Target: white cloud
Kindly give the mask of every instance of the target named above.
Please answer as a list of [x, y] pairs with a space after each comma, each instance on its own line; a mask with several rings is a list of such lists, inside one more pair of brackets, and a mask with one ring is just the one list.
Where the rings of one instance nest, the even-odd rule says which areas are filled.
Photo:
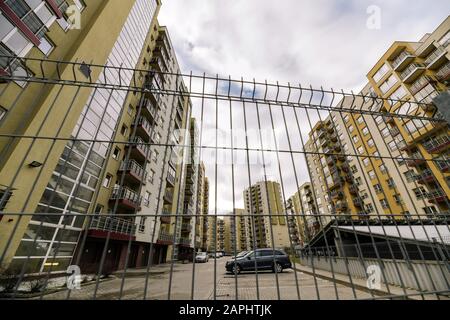
[[[268, 79], [274, 81], [298, 83], [320, 87], [351, 90], [361, 88], [365, 81], [365, 75], [383, 52], [394, 40], [418, 40], [424, 33], [432, 31], [448, 14], [448, 2], [444, 0], [428, 1], [385, 1], [327, 0], [309, 1], [287, 0], [282, 1], [262, 0], [238, 0], [230, 1], [208, 0], [168, 0], [163, 2], [160, 17], [161, 24], [168, 26], [183, 71], [205, 72], [209, 74], [231, 75], [232, 77], [261, 80]], [[381, 30], [371, 30], [366, 27], [366, 22], [369, 16], [366, 11], [369, 5], [379, 6], [381, 10]]]
[[[160, 23], [167, 26], [183, 73], [215, 75], [250, 80], [290, 83], [296, 85], [308, 86], [359, 91], [366, 82], [365, 75], [390, 45], [397, 40], [417, 41], [426, 33], [434, 30], [448, 15], [448, 0], [418, 0], [413, 2], [405, 0], [392, 1], [322, 0], [309, 1], [287, 0], [282, 1], [264, 0], [165, 0], [159, 18]], [[216, 194], [219, 214], [232, 209], [233, 195], [231, 188], [231, 166], [206, 163], [206, 170], [211, 182], [210, 195], [210, 211], [214, 212]], [[294, 174], [289, 153], [280, 154], [285, 195], [289, 197], [295, 190], [297, 183], [301, 184], [308, 179], [307, 168], [302, 154], [294, 153], [297, 179]], [[248, 169], [246, 165], [235, 165], [234, 199], [237, 207], [243, 207], [242, 192], [249, 184]], [[215, 103], [211, 100], [193, 99], [195, 117], [201, 118], [200, 106], [204, 103], [204, 128], [215, 129]], [[365, 25], [369, 16], [366, 11], [371, 4], [381, 8], [381, 30], [371, 30]], [[291, 110], [287, 121], [294, 150], [301, 150], [298, 129]], [[299, 111], [303, 139], [319, 117], [311, 111], [312, 120], [308, 119], [305, 111]], [[220, 103], [218, 127], [226, 131], [230, 116], [225, 103]], [[243, 127], [243, 107], [237, 102], [233, 116], [233, 128]], [[246, 105], [248, 126], [258, 129], [253, 105]], [[280, 181], [278, 164], [275, 159], [266, 168], [268, 176]], [[262, 179], [263, 173], [261, 166], [250, 166], [251, 184]], [[262, 107], [262, 128], [271, 128], [271, 121]], [[203, 136], [202, 145], [215, 145], [215, 135]], [[275, 118], [275, 127], [284, 130], [284, 125], [279, 114]], [[239, 147], [245, 147], [245, 137], [240, 137]], [[288, 148], [285, 140], [281, 148]], [[217, 168], [217, 193], [215, 186]], [[199, 81], [197, 88], [202, 87]], [[283, 133], [277, 137], [283, 138]]]

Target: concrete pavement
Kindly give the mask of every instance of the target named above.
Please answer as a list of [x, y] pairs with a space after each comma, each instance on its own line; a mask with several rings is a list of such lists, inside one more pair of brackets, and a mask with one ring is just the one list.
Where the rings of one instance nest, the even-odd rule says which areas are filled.
[[[241, 300], [256, 299], [276, 300], [274, 299], [291, 300], [304, 299], [308, 300], [323, 299], [360, 299], [372, 297], [369, 293], [331, 282], [325, 279], [316, 278], [311, 275], [289, 269], [278, 275], [271, 272], [243, 273], [236, 277], [232, 274], [227, 274], [224, 268], [227, 256], [216, 260], [212, 259], [207, 263], [195, 264], [195, 274], [193, 270], [193, 263], [183, 264], [178, 263], [161, 265], [151, 267], [148, 279], [146, 299], [166, 300], [191, 299], [199, 300], [214, 299], [237, 299]], [[144, 299], [144, 291], [147, 269], [132, 269], [126, 271], [126, 277], [121, 277], [124, 272], [116, 272], [114, 278], [100, 283], [97, 290], [95, 284], [83, 285], [81, 289], [71, 291], [70, 299], [102, 299]], [[67, 289], [53, 294], [45, 295], [43, 299], [67, 299]], [[236, 295], [236, 280], [238, 290]]]

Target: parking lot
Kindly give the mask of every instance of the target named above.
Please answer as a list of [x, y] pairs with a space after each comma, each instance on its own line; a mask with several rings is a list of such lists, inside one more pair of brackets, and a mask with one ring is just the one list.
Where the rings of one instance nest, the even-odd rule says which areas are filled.
[[[121, 277], [122, 272], [116, 273], [113, 278], [99, 283], [97, 291], [95, 283], [83, 285], [80, 289], [70, 291], [69, 299], [125, 299], [147, 299], [165, 300], [170, 299], [236, 299], [240, 300], [255, 299], [263, 299], [272, 300], [276, 299], [293, 300], [337, 299], [355, 299], [355, 294], [358, 299], [371, 297], [369, 293], [358, 290], [353, 291], [350, 287], [339, 284], [335, 284], [331, 281], [314, 277], [300, 271], [296, 272], [292, 269], [284, 270], [281, 274], [276, 274], [269, 271], [257, 272], [244, 272], [237, 276], [225, 272], [225, 263], [231, 257], [224, 257], [217, 259], [211, 259], [206, 263], [195, 263], [195, 273], [193, 263], [184, 264], [179, 263], [159, 265], [150, 268], [148, 278], [146, 269], [130, 269], [126, 271], [126, 277]], [[68, 295], [67, 289], [56, 293], [45, 295], [42, 299], [66, 299]], [[147, 280], [147, 291], [144, 295], [144, 289]]]

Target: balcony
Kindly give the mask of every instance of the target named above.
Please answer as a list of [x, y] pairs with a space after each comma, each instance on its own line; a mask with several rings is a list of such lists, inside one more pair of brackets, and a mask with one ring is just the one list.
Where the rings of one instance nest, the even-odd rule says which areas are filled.
[[146, 183], [148, 174], [147, 171], [134, 160], [128, 160], [127, 162], [125, 161], [122, 162], [118, 171], [119, 174], [123, 174], [125, 175], [124, 179], [131, 184], [137, 184], [141, 183], [145, 185]]
[[148, 99], [144, 99], [142, 100], [141, 109], [141, 114], [147, 118], [151, 123], [153, 123], [156, 117], [157, 113], [157, 104]]
[[154, 56], [150, 62], [152, 66], [156, 68], [157, 71], [164, 72], [166, 71], [166, 67], [163, 61], [161, 56]]
[[351, 176], [353, 175], [348, 174], [344, 175], [344, 177], [345, 181], [351, 183], [353, 182], [353, 177]]
[[357, 185], [354, 184], [349, 187], [349, 192], [354, 195], [357, 194], [358, 194], [358, 189]]
[[161, 230], [157, 240], [157, 244], [169, 245], [173, 245], [174, 235], [166, 231]]
[[364, 207], [364, 203], [362, 199], [360, 198], [355, 198], [354, 200], [353, 198], [353, 203], [355, 207], [359, 207], [362, 208]]
[[115, 187], [113, 191], [109, 200], [111, 202], [109, 203], [118, 201], [118, 204], [120, 208], [131, 210], [139, 210], [142, 201], [142, 197], [139, 194], [132, 190], [126, 187]]
[[444, 66], [439, 69], [435, 74], [438, 81], [443, 82], [450, 80], [450, 62], [447, 62]]
[[170, 186], [174, 187], [176, 182], [176, 178], [175, 177], [172, 173], [168, 172], [167, 175], [167, 179], [166, 179]]
[[135, 137], [126, 145], [125, 149], [131, 148], [131, 152], [130, 155], [132, 159], [135, 159], [141, 162], [144, 162], [149, 155], [151, 154], [149, 145], [140, 137]]
[[325, 136], [326, 138], [326, 131], [323, 129], [321, 129], [317, 131], [317, 134], [320, 139], [324, 138]]
[[423, 147], [430, 153], [439, 153], [445, 150], [450, 144], [450, 140], [448, 136], [441, 136], [439, 137], [433, 138], [423, 143]]
[[347, 209], [348, 207], [348, 205], [346, 201], [338, 201], [335, 206], [335, 209], [338, 211], [343, 211]]
[[409, 166], [417, 166], [422, 164], [426, 161], [425, 160], [421, 154], [417, 152], [411, 154], [411, 159], [406, 160], [406, 164]]
[[411, 83], [421, 75], [426, 69], [424, 65], [416, 63], [413, 63], [408, 66], [402, 73], [401, 71], [400, 78], [402, 79], [404, 83]]
[[412, 83], [409, 89], [412, 95], [414, 95], [420, 91], [425, 87], [431, 82], [434, 80], [429, 76], [423, 76], [419, 78], [413, 83]]
[[152, 73], [151, 75], [146, 76], [146, 78], [144, 86], [146, 97], [150, 99], [157, 105], [160, 101], [160, 94], [161, 93], [157, 92], [163, 88], [163, 80], [162, 80], [160, 75], [156, 73]]
[[427, 169], [423, 171], [419, 174], [415, 176], [418, 183], [424, 184], [426, 183], [433, 182], [435, 179], [433, 174], [431, 170]]
[[327, 156], [326, 159], [327, 164], [330, 165], [334, 165], [337, 161], [337, 157], [335, 156]]
[[164, 50], [167, 55], [169, 61], [171, 58], [171, 49], [168, 41], [165, 35], [161, 33], [160, 34], [157, 40], [157, 43], [160, 48]]
[[428, 69], [434, 70], [440, 66], [446, 61], [447, 61], [446, 54], [446, 50], [445, 50], [441, 47], [437, 47], [426, 59], [424, 62]]
[[399, 72], [403, 70], [414, 60], [415, 56], [406, 51], [404, 51], [399, 55], [392, 61], [392, 67], [394, 70]]
[[389, 123], [395, 123], [393, 116], [389, 116], [385, 115], [387, 116], [382, 116], [382, 117], [384, 121], [384, 122]]
[[136, 134], [145, 139], [148, 140], [152, 131], [152, 126], [148, 120], [144, 117], [140, 116], [132, 125], [134, 127], [136, 127]]
[[193, 195], [195, 191], [194, 189], [194, 185], [190, 184], [187, 184], [185, 188], [185, 194], [189, 195], [189, 196]]
[[400, 132], [398, 128], [399, 127], [393, 127], [389, 128], [389, 130], [390, 134], [394, 137], [398, 135]]
[[334, 190], [335, 191], [331, 191], [330, 194], [331, 198], [336, 199], [342, 199], [344, 197], [344, 193], [342, 191]]
[[163, 198], [165, 203], [172, 204], [173, 202], [173, 191], [169, 189], [167, 189], [166, 188], [165, 193]]
[[435, 164], [438, 168], [440, 170], [443, 172], [448, 172], [450, 167], [450, 160], [435, 160]]
[[427, 194], [427, 199], [428, 197], [429, 202], [433, 203], [437, 203], [448, 202], [449, 200], [446, 194], [441, 190], [435, 190]]
[[192, 230], [192, 225], [189, 223], [182, 223], [181, 230], [183, 232], [191, 232]]
[[170, 211], [166, 210], [163, 209], [162, 214], [161, 212], [160, 220], [162, 224], [170, 224], [171, 222], [171, 217], [172, 213]]
[[102, 215], [93, 217], [88, 227], [88, 232], [89, 236], [97, 238], [105, 238], [109, 235], [110, 239], [117, 240], [135, 240], [136, 224], [132, 221], [112, 216]]

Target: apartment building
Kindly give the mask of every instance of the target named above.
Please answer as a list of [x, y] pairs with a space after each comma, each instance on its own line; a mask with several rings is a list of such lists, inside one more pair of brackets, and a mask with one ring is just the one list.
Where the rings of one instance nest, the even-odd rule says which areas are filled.
[[205, 208], [205, 198], [208, 198], [206, 186], [206, 181], [207, 179], [205, 170], [205, 166], [202, 161], [198, 166], [197, 170], [198, 174], [197, 185], [197, 202], [198, 204], [196, 208], [195, 232], [195, 246], [197, 250], [206, 251], [207, 249], [207, 223], [208, 207]]
[[225, 252], [225, 222], [223, 216], [215, 215], [209, 215], [208, 220], [209, 220], [208, 225], [208, 252]]
[[[140, 267], [173, 259], [170, 249], [176, 239], [170, 223], [176, 219], [177, 203], [183, 200], [181, 190], [183, 185], [181, 161], [184, 152], [178, 153], [174, 148], [159, 145], [177, 144], [184, 138], [181, 129], [186, 128], [190, 113], [190, 105], [188, 99], [181, 96], [161, 95], [154, 91], [149, 92], [128, 102], [119, 124], [120, 129], [115, 132], [114, 141], [122, 141], [129, 144], [118, 143], [111, 147], [110, 156], [103, 170], [103, 183], [98, 193], [96, 204], [92, 207], [98, 215], [89, 221], [87, 240], [80, 264], [83, 270], [97, 270], [105, 247], [105, 240], [108, 239], [108, 253], [105, 257], [106, 269], [123, 269], [126, 262], [128, 267]], [[140, 68], [164, 72], [176, 73], [179, 69], [166, 27], [154, 26], [153, 47], [148, 46]], [[156, 82], [153, 87], [182, 92], [186, 91], [182, 82], [174, 76], [155, 74], [156, 78], [144, 80]], [[126, 217], [114, 217], [115, 213], [127, 214]]]
[[[423, 36], [418, 42], [394, 42], [391, 46], [368, 73], [369, 84], [378, 97], [396, 99], [400, 99], [405, 102], [397, 102], [387, 101], [382, 105], [381, 110], [390, 113], [430, 117], [437, 115], [435, 107], [432, 103], [432, 99], [449, 88], [450, 70], [450, 15], [432, 32]], [[402, 175], [413, 181], [415, 193], [426, 200], [425, 205], [422, 200], [412, 212], [423, 214], [433, 217], [438, 213], [448, 213], [450, 192], [448, 181], [450, 175], [448, 171], [449, 139], [448, 125], [441, 122], [433, 122], [416, 119], [408, 119], [393, 117], [385, 117], [386, 124], [397, 141], [390, 145], [391, 149], [398, 149], [405, 158], [411, 158], [402, 167]], [[421, 102], [420, 107], [407, 102]]]
[[189, 146], [185, 168], [186, 183], [184, 189], [184, 197], [183, 216], [178, 219], [182, 225], [179, 232], [178, 249], [178, 256], [183, 260], [192, 260], [195, 243], [194, 227], [197, 228], [197, 217], [195, 216], [201, 205], [198, 192], [198, 182], [199, 178], [198, 173], [198, 161], [199, 151], [197, 146], [199, 145], [198, 139], [199, 137], [197, 124], [195, 119], [191, 118], [187, 127], [189, 132], [188, 137], [188, 144]]
[[[119, 90], [95, 89], [85, 87], [75, 90], [73, 86], [62, 86], [32, 82], [12, 81], [1, 85], [3, 89], [1, 126], [0, 131], [4, 134], [13, 133], [22, 135], [60, 137], [74, 140], [64, 141], [13, 139], [2, 139], [0, 143], [0, 180], [3, 186], [2, 208], [7, 213], [56, 213], [60, 215], [35, 215], [31, 216], [3, 215], [0, 224], [0, 250], [2, 257], [2, 268], [21, 269], [30, 254], [25, 272], [30, 273], [65, 270], [71, 261], [85, 221], [83, 213], [89, 212], [96, 192], [103, 182], [99, 177], [110, 156], [110, 149], [108, 143], [93, 143], [79, 140], [112, 140], [119, 128], [121, 118], [129, 103], [136, 106], [134, 94]], [[123, 70], [120, 79], [114, 71], [106, 72], [106, 78], [99, 79], [100, 69], [88, 67], [87, 63], [102, 65], [121, 65], [125, 68], [135, 68], [142, 65], [147, 47], [151, 49], [158, 32], [156, 19], [161, 2], [142, 0], [86, 3], [82, 1], [63, 1], [59, 0], [33, 1], [1, 1], [1, 53], [28, 58], [86, 62], [76, 68], [66, 65], [47, 64], [46, 75], [70, 79], [75, 75], [78, 79], [116, 84], [130, 82], [134, 75], [132, 70]], [[39, 64], [24, 64], [18, 60], [8, 61], [2, 59], [2, 73], [15, 75], [42, 74]], [[81, 29], [72, 29], [66, 10], [71, 4], [80, 9]]]
[[209, 230], [210, 230], [210, 226], [209, 211], [209, 180], [207, 176], [205, 176], [203, 180], [203, 193], [202, 206], [203, 226], [202, 247], [202, 251], [208, 251], [208, 247], [210, 236], [211, 236]]
[[317, 203], [317, 198], [310, 182], [306, 182], [301, 185], [296, 193], [288, 199], [286, 209], [290, 216], [290, 226], [292, 226], [292, 230], [290, 233], [292, 239], [299, 245], [303, 245], [309, 241], [320, 229], [320, 217], [318, 216]]
[[[328, 212], [332, 213], [336, 203], [332, 198], [345, 199], [346, 212], [363, 217], [368, 214], [377, 214], [401, 219], [424, 215], [432, 217], [447, 213], [449, 208], [448, 169], [448, 125], [436, 122], [388, 116], [375, 116], [359, 112], [368, 111], [427, 117], [440, 116], [431, 100], [448, 88], [450, 73], [449, 55], [450, 35], [450, 16], [435, 31], [426, 35], [418, 42], [395, 42], [379, 60], [367, 75], [368, 83], [357, 96], [345, 96], [336, 107], [344, 109], [358, 109], [355, 113], [333, 111], [328, 118], [317, 123], [310, 134], [311, 139], [307, 142], [307, 150], [313, 152], [334, 153], [333, 157], [328, 159], [322, 155], [311, 155], [307, 157], [315, 191], [318, 195], [317, 199], [327, 204]], [[328, 172], [339, 172], [336, 176], [341, 187], [335, 189], [334, 176]], [[318, 203], [319, 213], [327, 210]], [[339, 159], [342, 152], [346, 155]], [[351, 183], [345, 188], [345, 182]]]
[[260, 181], [243, 191], [245, 212], [249, 217], [250, 234], [252, 234], [252, 238], [250, 243], [251, 247], [262, 248], [283, 248], [290, 247], [290, 241], [284, 206], [282, 199], [280, 183], [272, 181]]
[[364, 215], [364, 203], [359, 194], [356, 180], [350, 168], [347, 146], [344, 145], [337, 131], [336, 126], [332, 117], [329, 116], [325, 119], [317, 122], [309, 134], [309, 139], [305, 145], [307, 164], [311, 175], [314, 197], [313, 201], [317, 203], [317, 209], [321, 219], [319, 222], [323, 225], [327, 224], [330, 220], [335, 218], [340, 219], [356, 218], [361, 215]]

